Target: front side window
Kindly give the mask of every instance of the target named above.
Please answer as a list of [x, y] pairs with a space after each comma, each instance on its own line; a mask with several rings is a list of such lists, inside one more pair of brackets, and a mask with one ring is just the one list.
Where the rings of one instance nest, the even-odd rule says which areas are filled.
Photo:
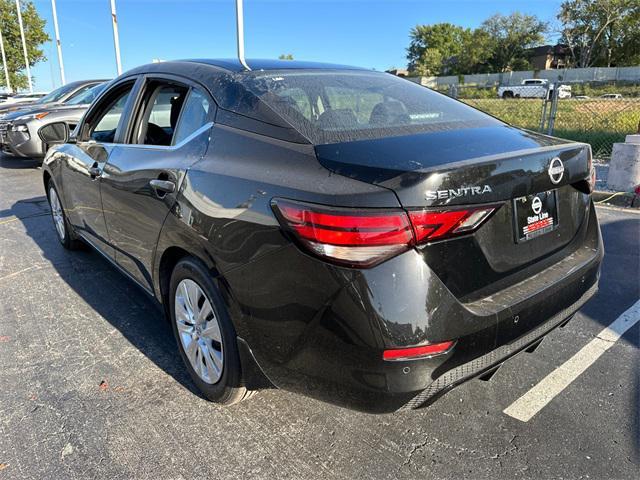
[[186, 101], [174, 134], [173, 144], [178, 144], [188, 137], [201, 127], [206, 124], [209, 120], [210, 103], [206, 95], [196, 89], [192, 89]]
[[92, 127], [89, 135], [91, 139], [101, 143], [114, 143], [116, 132], [126, 104], [134, 84], [130, 84], [114, 96], [105, 99], [106, 108], [91, 122]]

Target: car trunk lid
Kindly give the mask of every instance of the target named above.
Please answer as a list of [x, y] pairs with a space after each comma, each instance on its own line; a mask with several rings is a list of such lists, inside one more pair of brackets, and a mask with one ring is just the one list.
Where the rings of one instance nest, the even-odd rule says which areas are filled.
[[[499, 207], [495, 214], [472, 235], [424, 244], [417, 247], [429, 265], [453, 293], [461, 299], [471, 300], [494, 293], [507, 281], [516, 281], [525, 274], [530, 275], [546, 265], [545, 260], [563, 248], [569, 248], [587, 213], [589, 201], [585, 179], [589, 178], [590, 151], [589, 146], [504, 126], [424, 132], [416, 135], [316, 146], [318, 160], [333, 172], [388, 188], [395, 192], [405, 209], [435, 208], [458, 208], [465, 205], [494, 204]], [[556, 203], [552, 227], [534, 238], [522, 239], [522, 225], [517, 225], [516, 208], [531, 209], [531, 195], [551, 191]], [[525, 219], [534, 214], [527, 211], [520, 213]], [[559, 159], [563, 168], [562, 176], [557, 168], [560, 164], [555, 159]]]

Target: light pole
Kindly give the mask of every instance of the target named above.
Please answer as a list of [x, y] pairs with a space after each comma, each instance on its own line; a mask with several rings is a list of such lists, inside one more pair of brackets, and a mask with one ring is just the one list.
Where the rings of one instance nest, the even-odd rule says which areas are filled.
[[251, 70], [245, 61], [244, 46], [243, 6], [243, 0], [236, 0], [236, 9], [237, 31], [237, 51], [238, 59], [242, 66], [247, 70]]
[[65, 85], [66, 83], [63, 58], [62, 53], [60, 37], [58, 23], [57, 15], [56, 0], [51, 0], [52, 6], [53, 17], [54, 27], [56, 42], [59, 65], [60, 70], [61, 84]]
[[119, 76], [122, 72], [120, 53], [119, 39], [116, 10], [115, 0], [110, 0], [111, 6], [111, 11], [113, 31], [115, 53], [116, 59], [117, 73]]
[[28, 57], [25, 37], [23, 24], [22, 19], [21, 11], [20, 0], [16, 0], [16, 3], [18, 19], [19, 24], [24, 56], [27, 78], [30, 92], [33, 93], [33, 88], [30, 71], [30, 67]]
[[8, 68], [7, 66], [6, 59], [5, 51], [4, 47], [4, 43], [1, 28], [0, 31], [0, 49], [5, 76], [6, 82], [6, 87], [8, 91], [12, 91], [11, 87]]

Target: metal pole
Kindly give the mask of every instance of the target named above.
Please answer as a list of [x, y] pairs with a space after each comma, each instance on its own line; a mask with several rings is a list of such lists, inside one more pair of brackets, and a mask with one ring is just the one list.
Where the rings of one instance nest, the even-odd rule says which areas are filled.
[[54, 28], [56, 41], [57, 51], [59, 63], [61, 82], [62, 86], [66, 84], [63, 58], [62, 53], [60, 37], [58, 23], [57, 15], [56, 0], [51, 0], [52, 5]]
[[117, 74], [120, 75], [122, 74], [122, 70], [120, 54], [119, 38], [116, 11], [115, 0], [110, 0], [111, 6], [111, 11], [113, 31], [114, 43], [115, 54], [116, 58]]
[[24, 56], [27, 77], [28, 81], [29, 89], [32, 94], [33, 88], [30, 71], [30, 66], [29, 64], [27, 50], [21, 11], [20, 1], [16, 0], [16, 3], [18, 19], [19, 24]]
[[245, 60], [244, 47], [244, 37], [243, 14], [243, 0], [236, 0], [236, 9], [237, 31], [237, 51], [238, 59], [242, 66], [247, 70], [251, 70], [247, 64]]
[[547, 135], [553, 135], [554, 131], [555, 122], [557, 113], [557, 109], [559, 97], [559, 83], [554, 83], [554, 89], [552, 95], [552, 102], [551, 109], [548, 126], [548, 130]]
[[1, 29], [0, 30], [0, 48], [3, 66], [5, 75], [7, 91], [12, 91], [11, 87], [8, 68], [7, 65], [3, 39]]

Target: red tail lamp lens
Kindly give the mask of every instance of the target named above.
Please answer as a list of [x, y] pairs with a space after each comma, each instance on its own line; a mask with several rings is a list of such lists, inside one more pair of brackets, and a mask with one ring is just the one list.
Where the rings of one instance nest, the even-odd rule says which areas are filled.
[[364, 268], [373, 266], [418, 244], [474, 231], [496, 210], [496, 206], [465, 209], [405, 211], [401, 209], [362, 209], [336, 208], [287, 200], [277, 199], [273, 202], [274, 210], [283, 226], [295, 234], [296, 238], [309, 250], [317, 255], [345, 265]]
[[308, 248], [318, 255], [343, 263], [356, 266], [371, 266], [409, 248], [413, 241], [413, 232], [406, 213], [402, 210], [380, 210], [372, 209], [366, 210], [336, 209], [287, 201], [279, 200], [274, 205], [288, 226]]
[[415, 231], [416, 243], [422, 243], [426, 241], [432, 241], [474, 231], [496, 210], [495, 206], [485, 206], [477, 208], [436, 211], [429, 210], [417, 211], [410, 211], [409, 216]]
[[456, 341], [445, 341], [447, 342], [434, 343], [421, 346], [407, 348], [386, 350], [383, 351], [383, 359], [387, 361], [393, 361], [408, 360], [429, 357], [443, 354], [449, 352], [454, 345]]

